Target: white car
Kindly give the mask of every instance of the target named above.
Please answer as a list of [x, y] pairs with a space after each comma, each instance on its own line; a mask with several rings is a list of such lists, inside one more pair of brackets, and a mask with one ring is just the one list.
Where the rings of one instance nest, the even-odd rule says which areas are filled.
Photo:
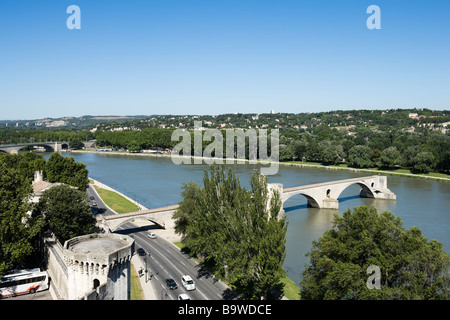
[[190, 295], [188, 295], [184, 293], [183, 294], [179, 294], [178, 296], [178, 300], [191, 300], [189, 296]]
[[148, 236], [149, 238], [153, 239], [157, 238], [156, 237], [155, 233], [149, 233]]
[[181, 278], [182, 285], [184, 286], [186, 290], [190, 291], [195, 289], [195, 284], [192, 278], [188, 275], [183, 275]]

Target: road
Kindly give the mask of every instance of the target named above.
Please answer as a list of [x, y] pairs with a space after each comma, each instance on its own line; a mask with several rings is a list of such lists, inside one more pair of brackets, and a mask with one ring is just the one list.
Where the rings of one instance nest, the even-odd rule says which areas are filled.
[[[135, 247], [144, 249], [147, 254], [146, 256], [139, 256], [140, 259], [147, 259], [148, 276], [152, 275], [151, 280], [157, 297], [162, 300], [177, 300], [180, 293], [187, 293], [192, 300], [212, 300], [231, 299], [235, 296], [228, 287], [221, 282], [214, 279], [212, 275], [199, 265], [190, 257], [182, 252], [178, 247], [159, 237], [152, 239], [148, 237], [149, 230], [144, 230], [130, 234], [135, 240]], [[190, 275], [195, 282], [196, 290], [186, 291], [181, 282], [182, 275]], [[174, 290], [170, 290], [166, 284], [168, 278], [174, 279], [177, 284], [178, 288]], [[124, 224], [123, 229], [127, 228], [133, 228], [134, 224]]]
[[[115, 232], [129, 235], [135, 239], [135, 249], [143, 248], [146, 253], [148, 276], [153, 275], [151, 280], [157, 297], [162, 300], [177, 300], [180, 293], [187, 293], [192, 300], [207, 300], [236, 299], [236, 294], [220, 281], [216, 281], [211, 274], [173, 244], [160, 237], [154, 239], [148, 238], [149, 228], [141, 228], [131, 223], [125, 223]], [[94, 192], [91, 186], [87, 190], [88, 196], [93, 196], [98, 208], [105, 208], [106, 210], [102, 215], [116, 214], [107, 208], [101, 198]], [[187, 291], [183, 286], [181, 282], [182, 275], [190, 275], [195, 282], [196, 290]], [[173, 278], [177, 284], [178, 288], [174, 290], [170, 290], [166, 284], [166, 278]], [[144, 256], [138, 256], [143, 262]]]

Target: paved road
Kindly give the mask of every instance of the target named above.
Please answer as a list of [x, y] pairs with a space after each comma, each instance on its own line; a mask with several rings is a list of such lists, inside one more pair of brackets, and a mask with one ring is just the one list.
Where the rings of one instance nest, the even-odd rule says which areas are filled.
[[[146, 251], [147, 264], [149, 271], [148, 275], [153, 274], [152, 281], [158, 298], [162, 300], [177, 300], [180, 293], [187, 293], [192, 300], [206, 300], [232, 299], [237, 296], [226, 286], [221, 282], [214, 279], [212, 275], [202, 268], [192, 259], [173, 244], [161, 238], [151, 239], [148, 236], [149, 231], [138, 227], [131, 223], [126, 223], [116, 231], [131, 236], [135, 239], [135, 249], [142, 248]], [[115, 213], [108, 209], [102, 200], [90, 186], [87, 190], [88, 195], [94, 197], [98, 208], [104, 208], [107, 210], [101, 215], [114, 215]], [[194, 280], [196, 285], [196, 289], [191, 291], [186, 291], [181, 282], [181, 275], [190, 275]], [[167, 286], [165, 282], [167, 278], [173, 278], [179, 287], [174, 290], [170, 290]], [[141, 255], [139, 258], [144, 259]]]
[[[215, 280], [213, 276], [199, 265], [191, 258], [185, 254], [176, 246], [161, 238], [152, 239], [148, 237], [149, 231], [145, 230], [128, 234], [135, 239], [136, 248], [143, 248], [147, 254], [146, 258], [147, 260], [148, 276], [152, 275], [152, 282], [157, 297], [162, 300], [177, 300], [179, 294], [184, 293], [188, 294], [192, 300], [214, 300], [231, 299], [236, 297], [226, 285], [219, 281]], [[183, 286], [181, 282], [182, 275], [190, 275], [193, 279], [196, 286], [196, 290], [187, 291]], [[170, 291], [165, 282], [167, 278], [173, 278], [177, 284], [178, 288]], [[124, 224], [122, 232], [126, 233], [125, 228], [133, 228], [134, 224]], [[144, 256], [138, 256], [143, 262]]]
[[23, 300], [53, 300], [49, 290], [48, 289], [46, 290], [41, 291], [31, 294], [25, 294], [19, 295], [15, 297], [10, 297], [2, 299], [2, 300], [6, 301]]
[[[98, 209], [102, 209], [106, 210], [100, 214], [105, 215], [115, 215], [116, 213], [111, 210], [106, 206], [102, 200], [94, 190], [90, 183], [86, 191], [90, 199], [90, 204], [92, 204], [92, 200], [93, 201], [96, 201], [97, 205], [96, 207], [91, 205], [91, 208], [93, 208], [95, 210], [94, 208]], [[94, 211], [94, 216], [96, 216], [100, 213], [97, 212], [96, 214]]]

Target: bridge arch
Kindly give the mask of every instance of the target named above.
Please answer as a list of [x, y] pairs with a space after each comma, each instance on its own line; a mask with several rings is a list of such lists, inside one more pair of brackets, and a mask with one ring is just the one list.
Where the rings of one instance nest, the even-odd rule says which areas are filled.
[[149, 217], [131, 217], [127, 219], [120, 219], [120, 222], [109, 227], [110, 231], [113, 232], [117, 231], [119, 227], [128, 222], [131, 222], [137, 219], [141, 219], [149, 221], [153, 223], [161, 228], [165, 229], [165, 223], [157, 220], [153, 218]]
[[46, 152], [55, 152], [55, 148], [52, 145], [40, 143], [37, 143], [29, 146], [34, 147], [44, 147]]
[[308, 207], [320, 208], [321, 207], [318, 200], [316, 199], [312, 196], [304, 192], [296, 192], [298, 193], [293, 193], [291, 194], [287, 197], [283, 199], [283, 206], [285, 202], [292, 197], [298, 195], [304, 196], [306, 198]]
[[362, 189], [360, 193], [361, 196], [369, 198], [375, 198], [375, 194], [373, 194], [377, 191], [373, 190], [373, 188], [374, 183], [372, 181], [371, 186], [367, 184], [361, 181], [362, 182], [357, 181], [343, 186], [340, 190], [336, 190], [335, 195], [335, 199], [338, 199], [342, 192], [344, 191], [351, 186], [357, 185]]

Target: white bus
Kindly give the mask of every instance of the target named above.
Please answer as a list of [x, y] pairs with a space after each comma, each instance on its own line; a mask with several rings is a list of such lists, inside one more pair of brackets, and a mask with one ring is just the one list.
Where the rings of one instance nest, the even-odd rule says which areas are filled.
[[0, 282], [0, 299], [4, 297], [13, 296], [26, 293], [33, 293], [44, 290], [48, 289], [48, 277], [47, 272], [41, 271], [38, 267], [33, 269], [15, 270], [6, 273], [1, 277]]

